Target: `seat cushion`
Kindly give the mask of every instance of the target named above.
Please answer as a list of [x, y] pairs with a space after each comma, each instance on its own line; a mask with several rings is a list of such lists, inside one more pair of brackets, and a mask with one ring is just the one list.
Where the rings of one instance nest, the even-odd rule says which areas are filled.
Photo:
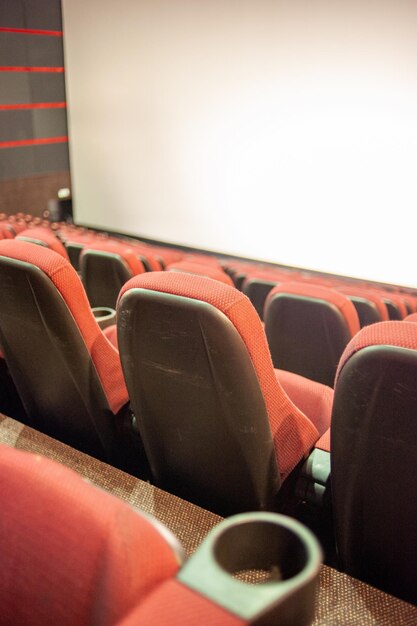
[[320, 436], [329, 428], [330, 424], [334, 390], [323, 384], [309, 379], [294, 373], [283, 370], [276, 369], [275, 372], [277, 379], [289, 397], [300, 410], [306, 415], [316, 428]]

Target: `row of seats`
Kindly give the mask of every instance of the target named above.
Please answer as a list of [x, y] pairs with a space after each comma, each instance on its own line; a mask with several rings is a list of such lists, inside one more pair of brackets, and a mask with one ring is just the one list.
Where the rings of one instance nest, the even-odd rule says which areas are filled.
[[[125, 283], [119, 295], [117, 327], [122, 369], [119, 355], [96, 324], [80, 280], [69, 262], [49, 249], [23, 241], [1, 241], [0, 245], [1, 289], [11, 295], [0, 309], [0, 341], [11, 373], [33, 425], [130, 471], [145, 472], [158, 484], [208, 508], [229, 514], [237, 510], [285, 508], [296, 496], [294, 482], [305, 478], [303, 498], [326, 488], [328, 477], [322, 468], [331, 448], [332, 484], [336, 535], [342, 567], [404, 597], [415, 599], [409, 552], [416, 546], [414, 524], [416, 504], [409, 494], [415, 492], [414, 452], [415, 430], [412, 418], [416, 403], [410, 382], [414, 371], [417, 340], [415, 323], [386, 321], [362, 328], [348, 344], [339, 362], [335, 391], [329, 387], [285, 370], [274, 371], [262, 322], [246, 296], [225, 282], [181, 271], [142, 272]], [[42, 355], [45, 364], [34, 371], [33, 364]], [[404, 510], [406, 515], [398, 522], [398, 512]], [[389, 489], [389, 500], [379, 491]], [[390, 573], [383, 566], [390, 562]]]
[[[333, 386], [338, 361], [347, 343], [363, 324], [388, 319], [387, 308], [378, 295], [373, 295], [375, 302], [370, 301], [371, 297], [352, 288], [353, 292], [350, 297], [337, 291], [330, 286], [318, 285], [312, 281], [296, 282], [288, 280], [294, 273], [271, 270], [251, 270], [245, 278], [242, 289], [257, 309], [266, 294], [263, 290], [267, 286], [270, 292], [263, 305], [266, 334], [275, 367], [296, 373], [326, 385]], [[92, 307], [115, 308], [120, 289], [129, 278], [147, 271], [164, 269], [205, 275], [228, 284], [233, 284], [231, 277], [224, 271], [218, 259], [205, 255], [194, 255], [181, 258], [181, 253], [169, 250], [170, 257], [177, 255], [180, 259], [165, 265], [156, 248], [132, 240], [126, 241], [66, 225], [58, 225], [60, 237], [65, 241], [66, 247], [61, 243], [50, 229], [35, 226], [20, 232], [16, 238], [43, 244], [68, 258], [68, 252], [75, 244], [80, 255], [75, 264], [79, 270], [83, 284]], [[279, 276], [283, 281], [277, 283]]]

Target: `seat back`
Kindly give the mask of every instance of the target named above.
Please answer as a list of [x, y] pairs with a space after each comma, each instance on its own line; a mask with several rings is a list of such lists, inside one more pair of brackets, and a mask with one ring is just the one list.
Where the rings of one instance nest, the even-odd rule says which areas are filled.
[[205, 264], [187, 260], [180, 260], [180, 261], [167, 265], [165, 270], [176, 272], [184, 272], [192, 274], [205, 276], [226, 284], [232, 286], [233, 282], [229, 275], [225, 272], [221, 268], [209, 263]]
[[92, 244], [97, 240], [97, 235], [95, 232], [86, 230], [86, 229], [63, 223], [54, 225], [55, 229], [58, 233], [63, 242], [71, 263], [78, 273], [80, 269], [79, 265], [81, 253], [85, 246]]
[[349, 297], [354, 305], [358, 315], [361, 328], [370, 324], [382, 321], [388, 321], [389, 317], [387, 308], [383, 300], [375, 291], [364, 289], [360, 287], [348, 286], [342, 286], [336, 288]]
[[130, 246], [113, 240], [101, 240], [87, 246], [82, 250], [80, 257], [80, 268], [81, 278], [90, 303], [92, 307], [109, 307], [115, 309], [118, 295], [122, 286], [134, 275], [144, 272], [144, 266]]
[[62, 242], [57, 237], [51, 229], [40, 227], [34, 227], [23, 230], [16, 236], [16, 240], [20, 240], [38, 244], [38, 245], [42, 245], [56, 252], [65, 258], [69, 260], [68, 254]]
[[31, 624], [31, 626], [88, 624], [115, 625], [127, 616], [131, 610], [178, 572], [179, 556], [169, 532], [165, 528], [163, 534], [149, 517], [145, 517], [122, 501], [92, 486], [73, 471], [41, 456], [0, 446], [0, 497], [1, 505], [0, 548], [2, 566], [0, 570], [0, 620], [2, 625]]
[[280, 482], [291, 470], [311, 447], [318, 436], [316, 429], [288, 398], [276, 380], [261, 323], [249, 300], [234, 288], [206, 277], [177, 272], [154, 272], [132, 278], [122, 290], [118, 306], [118, 325], [119, 347], [126, 383], [153, 474], [157, 484], [205, 507], [224, 514], [251, 509], [268, 509], [273, 505]]
[[389, 322], [375, 324], [362, 329], [348, 345], [341, 359], [336, 383], [332, 417], [331, 440], [331, 476], [336, 538], [342, 568], [348, 573], [410, 602], [417, 603], [416, 569], [417, 555], [417, 457], [416, 453], [417, 437], [417, 328], [414, 322]]
[[280, 279], [269, 277], [264, 277], [252, 276], [249, 274], [242, 284], [241, 289], [244, 294], [250, 299], [261, 320], [263, 320], [264, 308], [265, 302], [268, 295], [277, 284]]
[[276, 368], [287, 370], [332, 387], [339, 359], [347, 343], [359, 329], [359, 320], [354, 306], [347, 296], [332, 289], [305, 283], [288, 282], [276, 286], [266, 299], [264, 317], [266, 334], [271, 352], [273, 363]]
[[18, 391], [32, 426], [83, 451], [109, 461], [113, 460], [116, 424], [115, 415], [127, 404], [128, 399], [117, 351], [105, 337], [94, 319], [78, 275], [67, 260], [47, 248], [26, 242], [2, 240], [0, 244], [0, 290], [8, 296], [0, 300], [0, 341], [10, 374]]
[[395, 321], [404, 319], [408, 314], [406, 306], [401, 296], [394, 292], [385, 291], [378, 289], [376, 289], [377, 294], [381, 297], [388, 311], [389, 319]]

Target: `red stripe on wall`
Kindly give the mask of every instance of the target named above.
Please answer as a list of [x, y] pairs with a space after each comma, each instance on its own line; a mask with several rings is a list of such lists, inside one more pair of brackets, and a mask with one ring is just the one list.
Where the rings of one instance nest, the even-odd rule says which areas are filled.
[[41, 138], [29, 139], [21, 140], [7, 141], [0, 142], [0, 148], [10, 148], [30, 146], [36, 145], [40, 145], [60, 143], [64, 143], [68, 141], [68, 136], [60, 136], [58, 137]]
[[51, 102], [49, 103], [42, 103], [8, 104], [0, 104], [0, 111], [11, 110], [18, 110], [41, 109], [59, 109], [66, 108], [66, 102]]
[[64, 72], [64, 67], [38, 67], [34, 66], [30, 67], [24, 66], [0, 66], [0, 71], [7, 72], [57, 72], [61, 73]]
[[63, 33], [62, 31], [38, 29], [14, 28], [10, 27], [0, 27], [0, 32], [6, 32], [26, 34], [44, 35], [49, 36], [62, 37]]

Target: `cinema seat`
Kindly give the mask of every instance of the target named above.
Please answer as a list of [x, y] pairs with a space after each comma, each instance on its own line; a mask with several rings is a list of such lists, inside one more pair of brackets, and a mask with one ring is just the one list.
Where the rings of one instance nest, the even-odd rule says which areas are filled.
[[388, 321], [389, 319], [387, 307], [382, 298], [376, 292], [369, 289], [365, 289], [360, 287], [348, 286], [337, 286], [337, 290], [348, 296], [354, 305], [358, 314], [360, 326], [362, 328], [370, 324], [382, 321]]
[[358, 316], [354, 306], [347, 296], [332, 289], [307, 283], [289, 282], [282, 283], [271, 290], [265, 303], [264, 317], [266, 333], [274, 367], [289, 371], [332, 387], [339, 359], [347, 343], [360, 328]]
[[16, 236], [11, 226], [8, 222], [0, 222], [0, 239], [12, 239]]
[[132, 456], [133, 467], [139, 471], [141, 460], [128, 444], [140, 438], [130, 430], [132, 420], [118, 352], [106, 338], [95, 320], [79, 277], [69, 262], [58, 254], [42, 246], [22, 241], [0, 241], [0, 290], [8, 296], [0, 300], [0, 342], [10, 374], [22, 400], [30, 425], [39, 430], [74, 447], [115, 465], [124, 466]]
[[200, 275], [209, 277], [217, 281], [233, 286], [233, 282], [229, 275], [220, 268], [212, 264], [204, 264], [201, 262], [198, 263], [193, 261], [183, 260], [167, 265], [166, 271], [177, 272], [184, 272], [196, 275]]
[[416, 566], [417, 560], [417, 396], [416, 388], [417, 370], [417, 327], [414, 322], [393, 322], [389, 321], [371, 325], [361, 330], [348, 345], [341, 358], [337, 375], [332, 416], [331, 441], [331, 479], [336, 537], [342, 570], [375, 586], [412, 603], [417, 604]]
[[166, 267], [172, 263], [176, 263], [182, 259], [184, 255], [183, 252], [177, 249], [173, 248], [157, 246], [152, 246], [155, 257], [160, 264], [161, 269], [166, 269]]
[[0, 541], [1, 564], [0, 573], [0, 621], [3, 626], [22, 625], [41, 626], [50, 625], [70, 626], [85, 624], [116, 625], [162, 583], [176, 575], [182, 557], [177, 542], [167, 529], [115, 497], [89, 484], [73, 471], [43, 457], [0, 445], [0, 492], [1, 508]]
[[102, 239], [86, 245], [81, 252], [79, 263], [81, 279], [92, 307], [107, 307], [115, 309], [118, 295], [121, 288], [128, 279], [137, 274], [143, 273], [146, 269], [133, 248], [121, 241]]
[[[250, 624], [275, 624], [308, 626], [314, 619], [316, 594], [322, 556], [317, 540], [303, 525], [288, 517], [269, 513], [249, 513], [218, 521], [192, 556], [183, 564], [185, 552], [175, 537], [160, 521], [86, 482], [77, 473], [42, 456], [16, 450], [2, 445], [0, 449], [0, 497], [2, 504], [0, 539], [2, 566], [0, 573], [0, 619], [2, 626], [32, 625], [149, 626], [246, 626]], [[155, 511], [172, 522], [173, 511]], [[196, 520], [190, 520], [188, 535], [193, 534]], [[211, 514], [194, 507], [196, 516]], [[267, 585], [254, 584], [261, 578]], [[170, 497], [174, 510], [178, 504]], [[165, 502], [170, 495], [161, 493]]]
[[381, 297], [386, 306], [388, 311], [389, 319], [393, 321], [400, 320], [404, 319], [408, 313], [407, 308], [403, 299], [400, 294], [394, 292], [386, 291], [379, 289], [374, 289], [380, 298]]
[[79, 271], [79, 266], [80, 254], [86, 245], [94, 243], [97, 239], [97, 235], [94, 231], [90, 231], [82, 227], [70, 226], [64, 223], [65, 224], [53, 224], [56, 230], [63, 242], [67, 251], [71, 263], [78, 273]]
[[29, 242], [38, 244], [53, 250], [65, 258], [69, 260], [68, 254], [62, 242], [57, 237], [52, 230], [42, 227], [33, 227], [21, 231], [16, 237], [16, 240]]
[[250, 509], [274, 509], [280, 485], [309, 452], [320, 434], [329, 427], [332, 393], [330, 388], [306, 380], [304, 414], [285, 392], [273, 368], [262, 324], [248, 298], [234, 288], [206, 277], [179, 272], [154, 272], [134, 277], [122, 288], [118, 305], [118, 337], [121, 360], [130, 397], [156, 485], [223, 515]]

